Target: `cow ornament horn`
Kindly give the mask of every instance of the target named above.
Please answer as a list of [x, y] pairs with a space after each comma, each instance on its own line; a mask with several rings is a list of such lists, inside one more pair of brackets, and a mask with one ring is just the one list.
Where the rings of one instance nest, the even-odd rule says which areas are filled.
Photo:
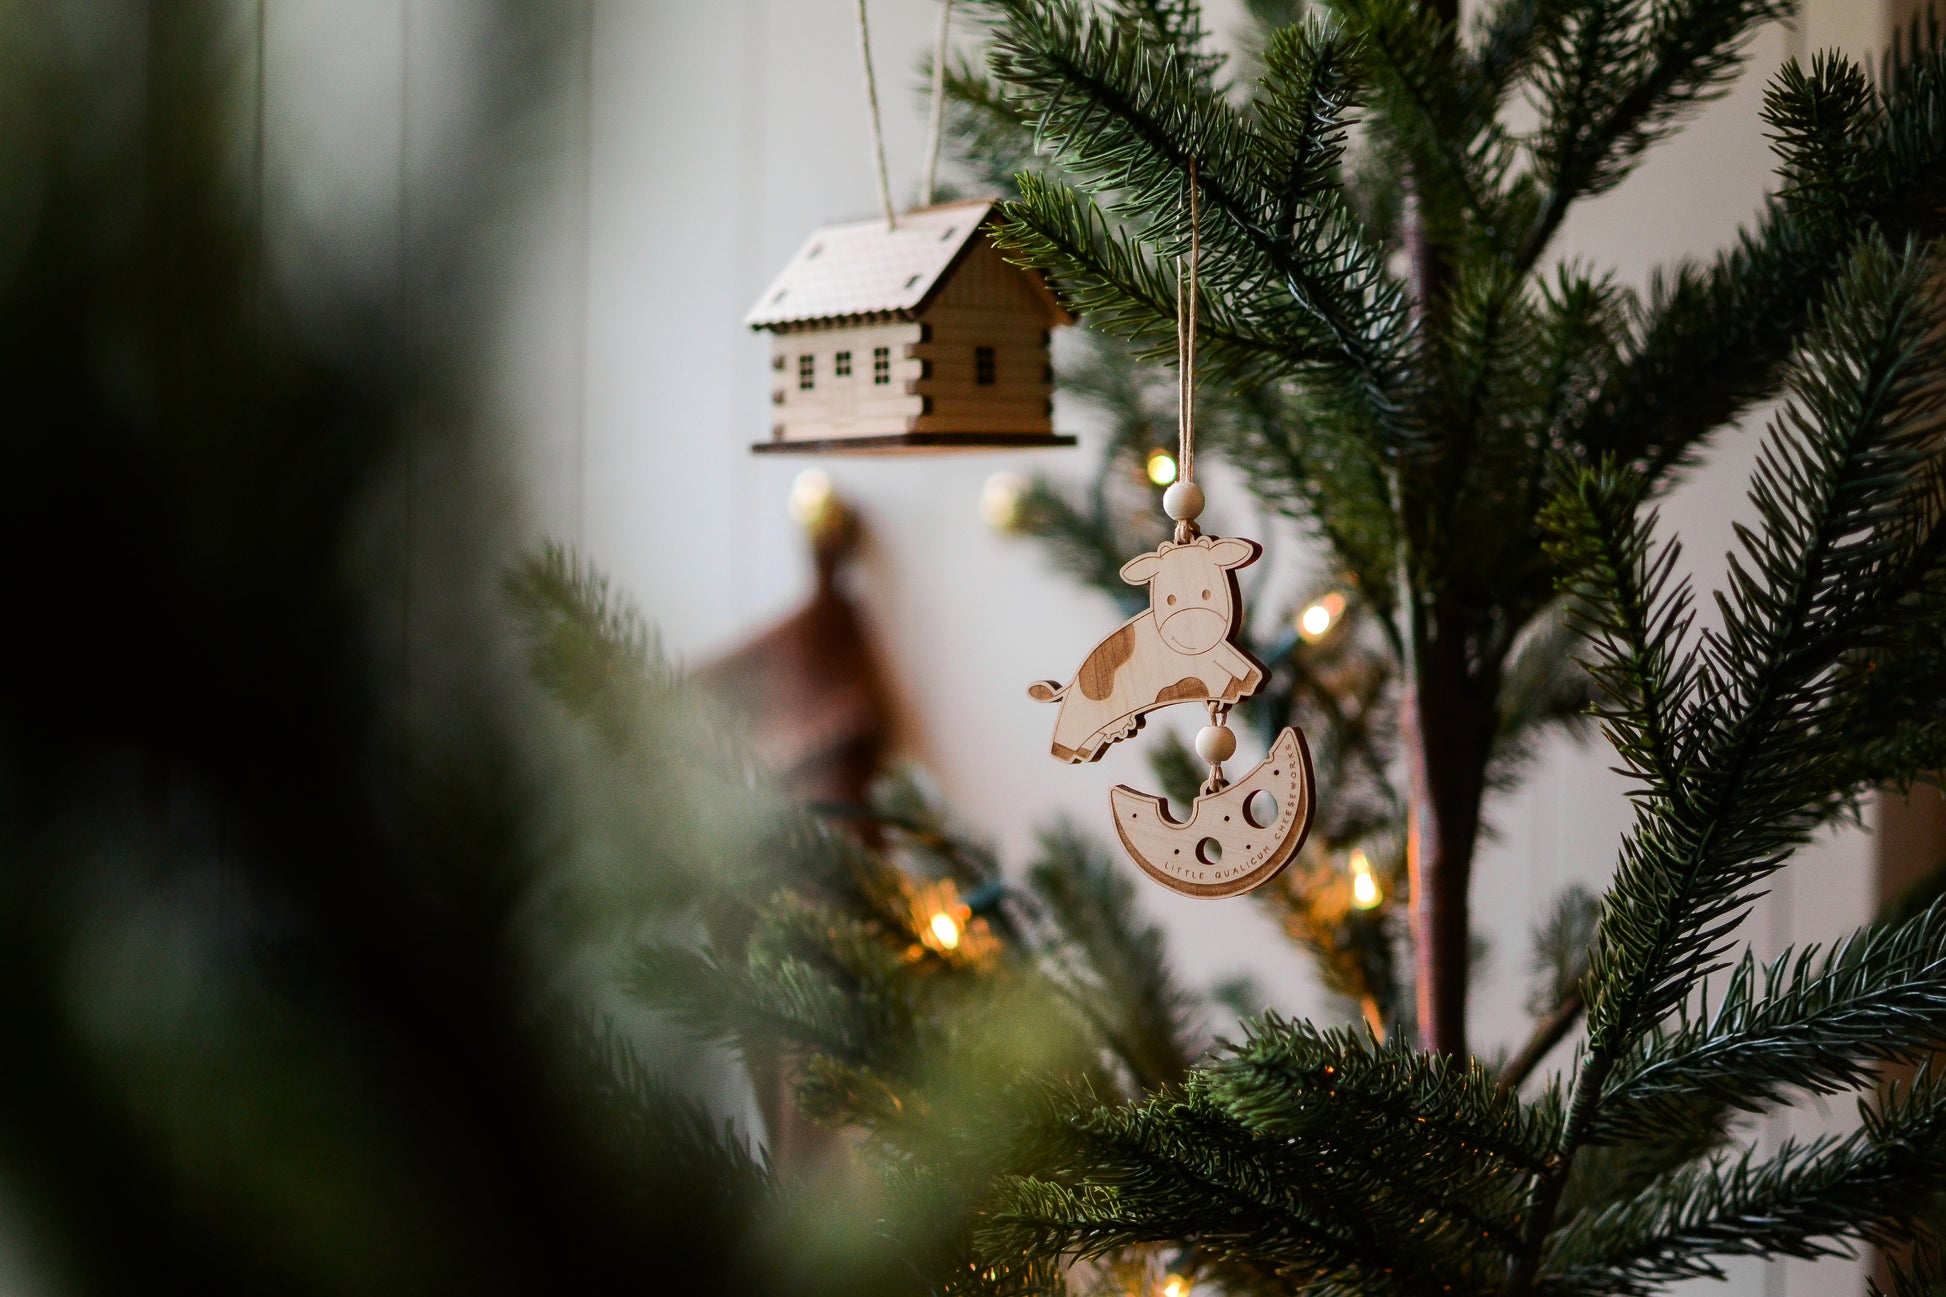
[[1189, 258], [1186, 276], [1178, 263], [1179, 478], [1163, 495], [1164, 510], [1175, 522], [1174, 538], [1131, 560], [1119, 572], [1125, 582], [1149, 587], [1149, 607], [1096, 646], [1067, 685], [1045, 680], [1029, 686], [1030, 698], [1059, 704], [1052, 743], [1053, 756], [1069, 763], [1098, 761], [1109, 745], [1136, 734], [1150, 711], [1178, 703], [1201, 703], [1211, 722], [1198, 733], [1195, 746], [1210, 772], [1186, 820], [1175, 819], [1164, 800], [1120, 784], [1109, 794], [1118, 833], [1131, 858], [1156, 881], [1184, 895], [1212, 898], [1242, 894], [1270, 880], [1296, 856], [1314, 815], [1312, 763], [1301, 731], [1286, 726], [1260, 765], [1232, 784], [1221, 768], [1237, 747], [1226, 718], [1232, 705], [1260, 689], [1265, 667], [1235, 642], [1243, 618], [1235, 571], [1255, 561], [1262, 550], [1254, 541], [1201, 535], [1197, 523], [1205, 497], [1193, 480], [1195, 351], [1200, 244], [1197, 166], [1192, 158], [1188, 176]]

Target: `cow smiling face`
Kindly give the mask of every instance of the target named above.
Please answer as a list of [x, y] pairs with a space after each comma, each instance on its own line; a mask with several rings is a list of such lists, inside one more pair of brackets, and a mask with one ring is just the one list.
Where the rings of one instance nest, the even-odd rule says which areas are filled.
[[1121, 569], [1121, 577], [1130, 584], [1150, 586], [1151, 612], [1161, 638], [1168, 647], [1185, 654], [1204, 654], [1231, 637], [1236, 617], [1236, 591], [1233, 570], [1254, 562], [1261, 547], [1245, 539], [1200, 537], [1180, 546], [1165, 541], [1157, 550], [1134, 558]]

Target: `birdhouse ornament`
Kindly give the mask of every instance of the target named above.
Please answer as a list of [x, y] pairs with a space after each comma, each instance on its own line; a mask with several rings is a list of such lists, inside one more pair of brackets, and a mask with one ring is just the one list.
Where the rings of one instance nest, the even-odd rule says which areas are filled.
[[935, 51], [931, 139], [919, 207], [897, 215], [890, 197], [864, 4], [857, 13], [881, 209], [880, 218], [824, 226], [814, 231], [748, 313], [748, 326], [771, 333], [770, 437], [751, 448], [760, 453], [872, 453], [1072, 446], [1075, 438], [1056, 434], [1052, 425], [1051, 329], [1073, 320], [1037, 272], [1008, 263], [986, 231], [995, 206], [990, 198], [933, 205], [951, 5], [944, 0]]
[[771, 333], [771, 438], [752, 447], [760, 453], [843, 452], [1045, 447], [1075, 444], [1053, 430], [1051, 330], [1073, 320], [1038, 274], [1007, 262], [986, 232], [995, 204], [983, 199], [909, 210], [892, 221], [880, 218], [826, 226], [815, 231], [746, 317], [749, 326]]
[[1122, 579], [1149, 590], [1149, 607], [1097, 644], [1068, 682], [1042, 681], [1029, 686], [1030, 698], [1057, 704], [1051, 752], [1071, 764], [1099, 760], [1110, 745], [1138, 733], [1149, 712], [1177, 704], [1201, 704], [1209, 716], [1194, 745], [1210, 772], [1186, 819], [1176, 819], [1164, 799], [1121, 784], [1109, 794], [1118, 836], [1136, 864], [1165, 887], [1196, 898], [1241, 895], [1271, 879], [1295, 857], [1309, 830], [1314, 813], [1312, 763], [1301, 730], [1284, 728], [1261, 763], [1235, 782], [1226, 778], [1222, 764], [1234, 755], [1237, 741], [1227, 722], [1230, 708], [1262, 687], [1266, 669], [1238, 641], [1243, 611], [1236, 571], [1257, 560], [1262, 548], [1252, 540], [1203, 534], [1198, 525], [1206, 498], [1193, 479], [1196, 288], [1200, 245], [1194, 169], [1191, 169], [1191, 261], [1178, 295], [1180, 479], [1163, 494], [1164, 511], [1175, 523], [1173, 537], [1122, 566]]

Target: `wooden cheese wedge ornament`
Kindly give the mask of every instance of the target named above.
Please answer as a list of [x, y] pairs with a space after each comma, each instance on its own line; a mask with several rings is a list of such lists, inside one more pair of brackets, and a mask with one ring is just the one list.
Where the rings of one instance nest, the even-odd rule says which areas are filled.
[[1170, 814], [1166, 800], [1120, 784], [1109, 793], [1117, 830], [1127, 852], [1148, 875], [1165, 886], [1189, 896], [1207, 898], [1237, 896], [1269, 881], [1292, 860], [1307, 836], [1314, 816], [1313, 777], [1309, 749], [1298, 729], [1285, 728], [1264, 760], [1244, 778], [1196, 798], [1187, 820], [1178, 821]]

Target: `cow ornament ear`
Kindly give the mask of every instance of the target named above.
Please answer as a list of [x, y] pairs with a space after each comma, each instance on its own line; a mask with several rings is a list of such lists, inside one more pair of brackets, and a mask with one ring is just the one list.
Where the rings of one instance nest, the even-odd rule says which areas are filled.
[[1261, 547], [1253, 541], [1231, 537], [1214, 540], [1209, 547], [1211, 556], [1220, 568], [1231, 569], [1246, 566], [1255, 561], [1261, 552]]
[[1132, 585], [1145, 585], [1160, 572], [1162, 564], [1162, 552], [1158, 550], [1142, 554], [1126, 563], [1120, 570], [1120, 576], [1126, 582]]

